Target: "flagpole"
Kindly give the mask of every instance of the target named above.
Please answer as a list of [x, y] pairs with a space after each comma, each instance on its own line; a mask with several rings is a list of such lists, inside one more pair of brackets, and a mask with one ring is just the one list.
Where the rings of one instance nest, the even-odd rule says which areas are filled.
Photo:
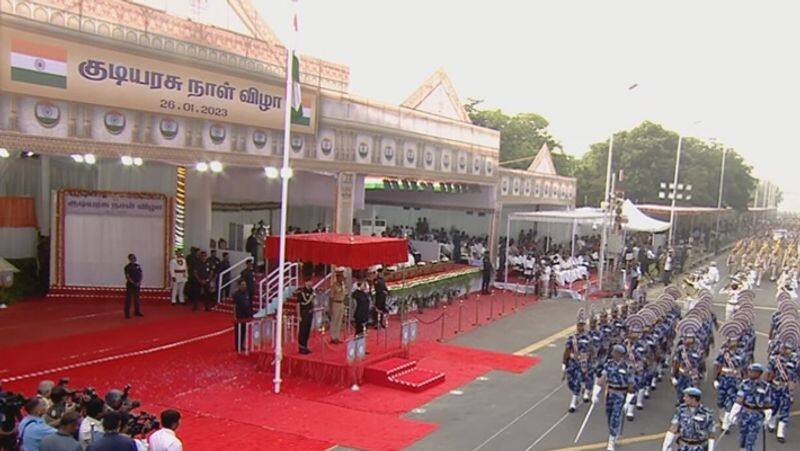
[[[291, 113], [293, 93], [292, 67], [293, 57], [293, 49], [290, 42], [286, 47], [287, 52], [286, 67], [286, 80], [284, 106], [284, 131], [282, 165], [280, 172], [281, 184], [281, 195], [278, 280], [278, 303], [277, 307], [274, 372], [274, 393], [279, 394], [281, 387], [281, 363], [283, 351], [282, 347], [283, 333], [283, 308], [285, 292], [284, 270], [286, 255], [287, 206], [288, 202], [288, 186], [290, 174], [289, 161], [291, 138]], [[293, 26], [293, 36], [288, 41], [294, 39], [296, 32]], [[294, 22], [296, 12], [291, 15]]]

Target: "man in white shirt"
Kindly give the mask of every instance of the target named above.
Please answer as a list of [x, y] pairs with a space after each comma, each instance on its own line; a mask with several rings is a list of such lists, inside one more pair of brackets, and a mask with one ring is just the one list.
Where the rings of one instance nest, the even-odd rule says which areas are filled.
[[184, 293], [184, 288], [188, 278], [188, 273], [187, 264], [181, 251], [177, 249], [175, 258], [171, 259], [169, 263], [169, 272], [172, 284], [171, 299], [171, 304], [175, 305], [176, 303], [185, 304]]
[[149, 451], [182, 451], [182, 444], [175, 434], [175, 430], [179, 427], [180, 421], [180, 413], [175, 410], [169, 409], [162, 412], [160, 416], [162, 428], [150, 435], [149, 440]]
[[713, 290], [716, 285], [720, 280], [720, 276], [716, 261], [712, 261], [707, 271], [705, 278], [705, 282], [710, 290], [714, 291]]
[[90, 399], [86, 404], [86, 416], [81, 422], [79, 429], [79, 443], [84, 450], [97, 438], [101, 437], [104, 431], [101, 419], [105, 404], [102, 399], [94, 397]]

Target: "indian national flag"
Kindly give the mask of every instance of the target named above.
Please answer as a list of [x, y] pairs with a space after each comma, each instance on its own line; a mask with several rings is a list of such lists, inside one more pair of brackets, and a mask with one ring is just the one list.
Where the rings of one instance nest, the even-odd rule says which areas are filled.
[[10, 59], [11, 73], [11, 79], [15, 81], [59, 88], [67, 88], [67, 50], [63, 47], [44, 44], [12, 38]]
[[292, 59], [292, 93], [291, 116], [291, 123], [293, 124], [310, 126], [312, 112], [310, 107], [302, 105], [302, 98], [300, 80], [299, 58], [293, 52]]

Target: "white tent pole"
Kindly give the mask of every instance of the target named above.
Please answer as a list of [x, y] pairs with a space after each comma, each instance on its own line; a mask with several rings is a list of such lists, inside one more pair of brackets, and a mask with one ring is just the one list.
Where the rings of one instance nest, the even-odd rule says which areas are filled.
[[574, 260], [575, 254], [575, 236], [576, 232], [577, 220], [573, 220], [572, 232], [571, 243], [572, 243], [571, 248], [571, 256]]

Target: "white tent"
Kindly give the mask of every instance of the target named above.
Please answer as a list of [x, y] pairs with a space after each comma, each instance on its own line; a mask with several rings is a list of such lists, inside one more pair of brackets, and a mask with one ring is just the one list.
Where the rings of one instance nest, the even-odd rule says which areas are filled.
[[670, 227], [669, 222], [660, 221], [650, 217], [642, 212], [629, 200], [625, 200], [622, 209], [622, 214], [628, 221], [622, 226], [626, 231], [635, 232], [657, 233], [667, 231]]

